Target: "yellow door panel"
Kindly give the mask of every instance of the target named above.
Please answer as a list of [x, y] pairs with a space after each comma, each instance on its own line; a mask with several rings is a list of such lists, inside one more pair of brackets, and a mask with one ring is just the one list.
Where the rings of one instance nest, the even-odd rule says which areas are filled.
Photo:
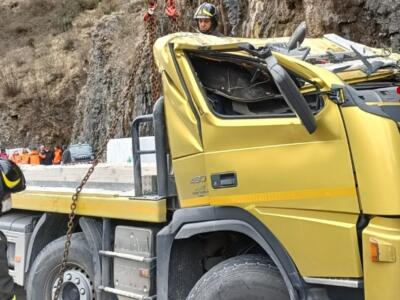
[[[223, 118], [214, 114], [211, 110], [204, 91], [201, 87], [187, 56], [181, 53], [177, 61], [190, 94], [200, 113], [202, 139], [204, 154], [205, 175], [208, 182], [208, 197], [228, 196], [232, 198], [240, 195], [274, 193], [288, 193], [299, 190], [340, 190], [344, 189], [352, 192], [345, 195], [340, 194], [327, 198], [321, 197], [322, 202], [298, 199], [299, 207], [307, 207], [311, 209], [345, 211], [355, 213], [359, 211], [351, 160], [346, 135], [338, 106], [324, 96], [324, 108], [316, 115], [317, 131], [310, 135], [297, 117], [231, 118]], [[211, 175], [229, 172], [236, 174], [238, 183], [236, 187], [216, 189], [211, 186]], [[307, 73], [303, 62], [292, 62], [296, 67], [296, 73], [316, 77], [318, 69], [313, 67]], [[182, 203], [187, 199], [195, 198], [188, 188], [188, 193], [179, 194], [182, 205], [187, 206], [189, 202]], [[288, 198], [278, 201], [285, 206], [285, 200], [290, 201], [290, 206], [297, 207], [292, 198]], [[289, 65], [288, 61], [294, 60], [277, 54], [279, 60]], [[338, 78], [330, 75], [328, 82], [337, 82]], [[182, 174], [181, 168], [175, 165], [175, 174]]]
[[360, 199], [363, 212], [367, 214], [392, 215], [400, 215], [400, 191], [399, 187], [400, 177], [400, 142], [398, 125], [392, 120], [371, 114], [363, 111], [356, 107], [344, 107], [342, 110], [349, 136], [350, 145], [353, 153], [354, 165], [357, 176]]
[[[205, 153], [208, 178], [213, 174], [234, 171], [237, 175], [238, 186], [234, 188], [220, 189], [213, 189], [210, 184], [210, 196], [229, 196], [229, 198], [250, 194], [264, 194], [274, 195], [278, 197], [265, 197], [264, 202], [273, 201], [275, 202], [267, 205], [289, 205], [293, 207], [307, 207], [311, 209], [324, 209], [325, 204], [327, 210], [358, 212], [355, 187], [348, 183], [352, 180], [351, 176], [345, 177], [336, 176], [337, 173], [347, 173], [340, 163], [336, 165], [330, 165], [325, 162], [335, 159], [336, 152], [322, 142], [317, 145], [303, 144], [288, 145], [277, 147], [267, 147], [260, 149], [250, 148], [238, 151]], [[319, 167], [313, 169], [306, 163], [311, 160]], [[311, 193], [297, 193], [305, 190]], [[308, 201], [317, 197], [316, 201]], [[299, 176], [299, 170], [302, 170], [301, 176]], [[296, 198], [297, 194], [304, 195]]]
[[360, 262], [356, 229], [357, 215], [351, 214], [327, 213], [328, 212], [281, 209], [263, 208], [257, 205], [249, 211], [264, 223], [280, 241], [293, 259], [302, 276], [319, 277], [362, 277], [361, 262]]
[[198, 153], [202, 151], [201, 139], [199, 129], [200, 124], [198, 122], [190, 105], [187, 100], [185, 95], [182, 89], [178, 89], [165, 72], [163, 74], [165, 105], [165, 110], [166, 120], [168, 124], [167, 129], [172, 158], [176, 158]]
[[[317, 129], [311, 136], [296, 117], [254, 118], [224, 118], [216, 115], [210, 108], [207, 98], [185, 57], [181, 56], [179, 64], [191, 95], [200, 113], [204, 154], [202, 154], [207, 182], [207, 191], [199, 197], [195, 195], [194, 188], [189, 188], [179, 194], [181, 206], [185, 207], [205, 205], [238, 206], [249, 210], [269, 228], [284, 245], [304, 276], [331, 277], [362, 277], [360, 258], [358, 248], [356, 226], [359, 208], [348, 142], [340, 111], [337, 105], [324, 96], [324, 108], [316, 114]], [[211, 179], [213, 175], [228, 173], [236, 176], [237, 185], [224, 188], [214, 188]], [[306, 72], [303, 64], [296, 65], [296, 73], [316, 77], [316, 69]], [[328, 82], [338, 83], [337, 77], [329, 75]], [[175, 171], [183, 174], [181, 170], [175, 160]]]
[[[352, 188], [301, 190], [295, 190], [288, 192], [275, 192], [255, 193], [234, 195], [212, 196], [208, 196], [210, 188], [207, 186], [205, 192], [200, 195], [194, 186], [188, 190], [180, 189], [180, 191], [189, 198], [180, 199], [182, 207], [187, 207], [204, 205], [227, 206], [242, 206], [244, 207], [258, 205], [258, 206], [276, 208], [287, 208], [311, 210], [322, 210], [344, 212], [353, 210], [356, 211], [357, 207], [351, 199], [356, 195], [356, 190]], [[192, 171], [193, 175], [198, 173]]]
[[206, 176], [206, 172], [204, 162], [204, 154], [197, 154], [199, 155], [194, 155], [177, 159], [174, 160], [174, 170], [175, 174], [179, 174], [179, 176], [175, 176], [177, 191], [180, 198], [180, 202], [182, 207], [189, 206], [184, 200], [185, 198], [192, 199], [191, 206], [209, 205], [207, 197], [209, 193], [209, 181]]

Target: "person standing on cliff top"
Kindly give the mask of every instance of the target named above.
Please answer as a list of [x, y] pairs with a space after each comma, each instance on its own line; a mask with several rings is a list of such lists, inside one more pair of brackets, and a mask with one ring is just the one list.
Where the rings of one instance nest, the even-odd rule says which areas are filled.
[[217, 30], [218, 22], [218, 11], [215, 5], [207, 2], [203, 2], [197, 9], [194, 15], [194, 19], [196, 20], [198, 29], [201, 33], [205, 34], [212, 35], [219, 37], [225, 37], [222, 33]]

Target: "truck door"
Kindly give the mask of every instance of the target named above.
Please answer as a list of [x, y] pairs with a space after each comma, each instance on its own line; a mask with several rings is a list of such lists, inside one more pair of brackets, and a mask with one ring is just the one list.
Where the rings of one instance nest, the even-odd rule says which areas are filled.
[[241, 60], [239, 56], [186, 51], [178, 62], [187, 86], [199, 112], [203, 147], [202, 159], [206, 174], [197, 174], [207, 183], [200, 197], [194, 193], [181, 195], [181, 206], [188, 206], [205, 204], [220, 205], [260, 205], [264, 207], [278, 207], [347, 212], [359, 212], [352, 166], [345, 130], [339, 108], [326, 94], [319, 91], [321, 79], [311, 76], [304, 66], [290, 68], [291, 62], [283, 56], [279, 56], [280, 61], [290, 73], [294, 81], [298, 85], [315, 116], [317, 128], [313, 134], [309, 133], [284, 100], [269, 74], [246, 59]]
[[[235, 206], [247, 211], [264, 224], [289, 253], [304, 278], [327, 277], [360, 278], [362, 274], [356, 227], [358, 217], [360, 212], [351, 158], [345, 128], [339, 107], [330, 97], [332, 85], [342, 83], [336, 75], [296, 59], [275, 53], [280, 66], [284, 67], [294, 83], [290, 90], [297, 99], [300, 92], [305, 98], [302, 107], [312, 111], [312, 123], [307, 123], [291, 100], [277, 78], [273, 76], [266, 60], [266, 65], [241, 51], [237, 44], [226, 44], [226, 40], [200, 35], [186, 35], [181, 38], [168, 37], [157, 42], [155, 47], [159, 52], [169, 50], [169, 58], [159, 63], [172, 82], [163, 81], [165, 90], [172, 83], [184, 86], [186, 102], [173, 104], [172, 94], [165, 94], [167, 126], [179, 202], [182, 207], [206, 206]], [[188, 107], [197, 118], [190, 134], [179, 133], [171, 129], [170, 122], [180, 122], [170, 112]], [[178, 136], [186, 142], [196, 141], [194, 133], [199, 137], [197, 150], [179, 154], [178, 141], [173, 141]], [[172, 61], [175, 69], [171, 69]]]

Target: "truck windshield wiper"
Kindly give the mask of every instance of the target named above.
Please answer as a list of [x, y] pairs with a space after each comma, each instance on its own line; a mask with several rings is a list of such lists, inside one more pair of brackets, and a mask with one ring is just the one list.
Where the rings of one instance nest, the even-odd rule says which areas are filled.
[[[390, 53], [386, 55], [374, 55], [366, 56], [362, 54], [354, 46], [350, 46], [355, 56], [349, 56], [349, 54], [336, 54], [328, 51], [327, 53], [329, 59], [332, 64], [328, 69], [333, 72], [336, 73], [342, 72], [348, 70], [360, 69], [363, 72], [368, 76], [376, 72], [380, 69], [384, 67], [394, 67], [399, 69], [399, 62], [397, 62], [385, 59], [390, 55]], [[383, 60], [376, 60], [371, 62], [368, 60], [374, 58], [383, 58]], [[362, 65], [355, 66], [355, 62], [356, 60], [361, 62]]]
[[367, 57], [363, 55], [357, 50], [352, 46], [350, 46], [353, 51], [356, 55], [359, 60], [364, 64], [365, 68], [362, 69], [364, 73], [368, 76], [374, 73], [386, 64], [382, 61], [375, 61], [370, 63], [367, 58]]

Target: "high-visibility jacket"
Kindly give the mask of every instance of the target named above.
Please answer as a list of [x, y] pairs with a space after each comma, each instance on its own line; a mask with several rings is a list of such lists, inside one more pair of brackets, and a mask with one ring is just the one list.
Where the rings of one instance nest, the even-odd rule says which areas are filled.
[[21, 156], [21, 163], [24, 164], [29, 164], [30, 160], [30, 156], [29, 153], [22, 153]]
[[61, 163], [62, 155], [62, 151], [61, 149], [57, 149], [54, 151], [54, 155], [53, 164], [59, 164]]
[[40, 159], [39, 152], [35, 150], [34, 151], [33, 149], [29, 155], [30, 164], [35, 165], [39, 165], [40, 163]]

